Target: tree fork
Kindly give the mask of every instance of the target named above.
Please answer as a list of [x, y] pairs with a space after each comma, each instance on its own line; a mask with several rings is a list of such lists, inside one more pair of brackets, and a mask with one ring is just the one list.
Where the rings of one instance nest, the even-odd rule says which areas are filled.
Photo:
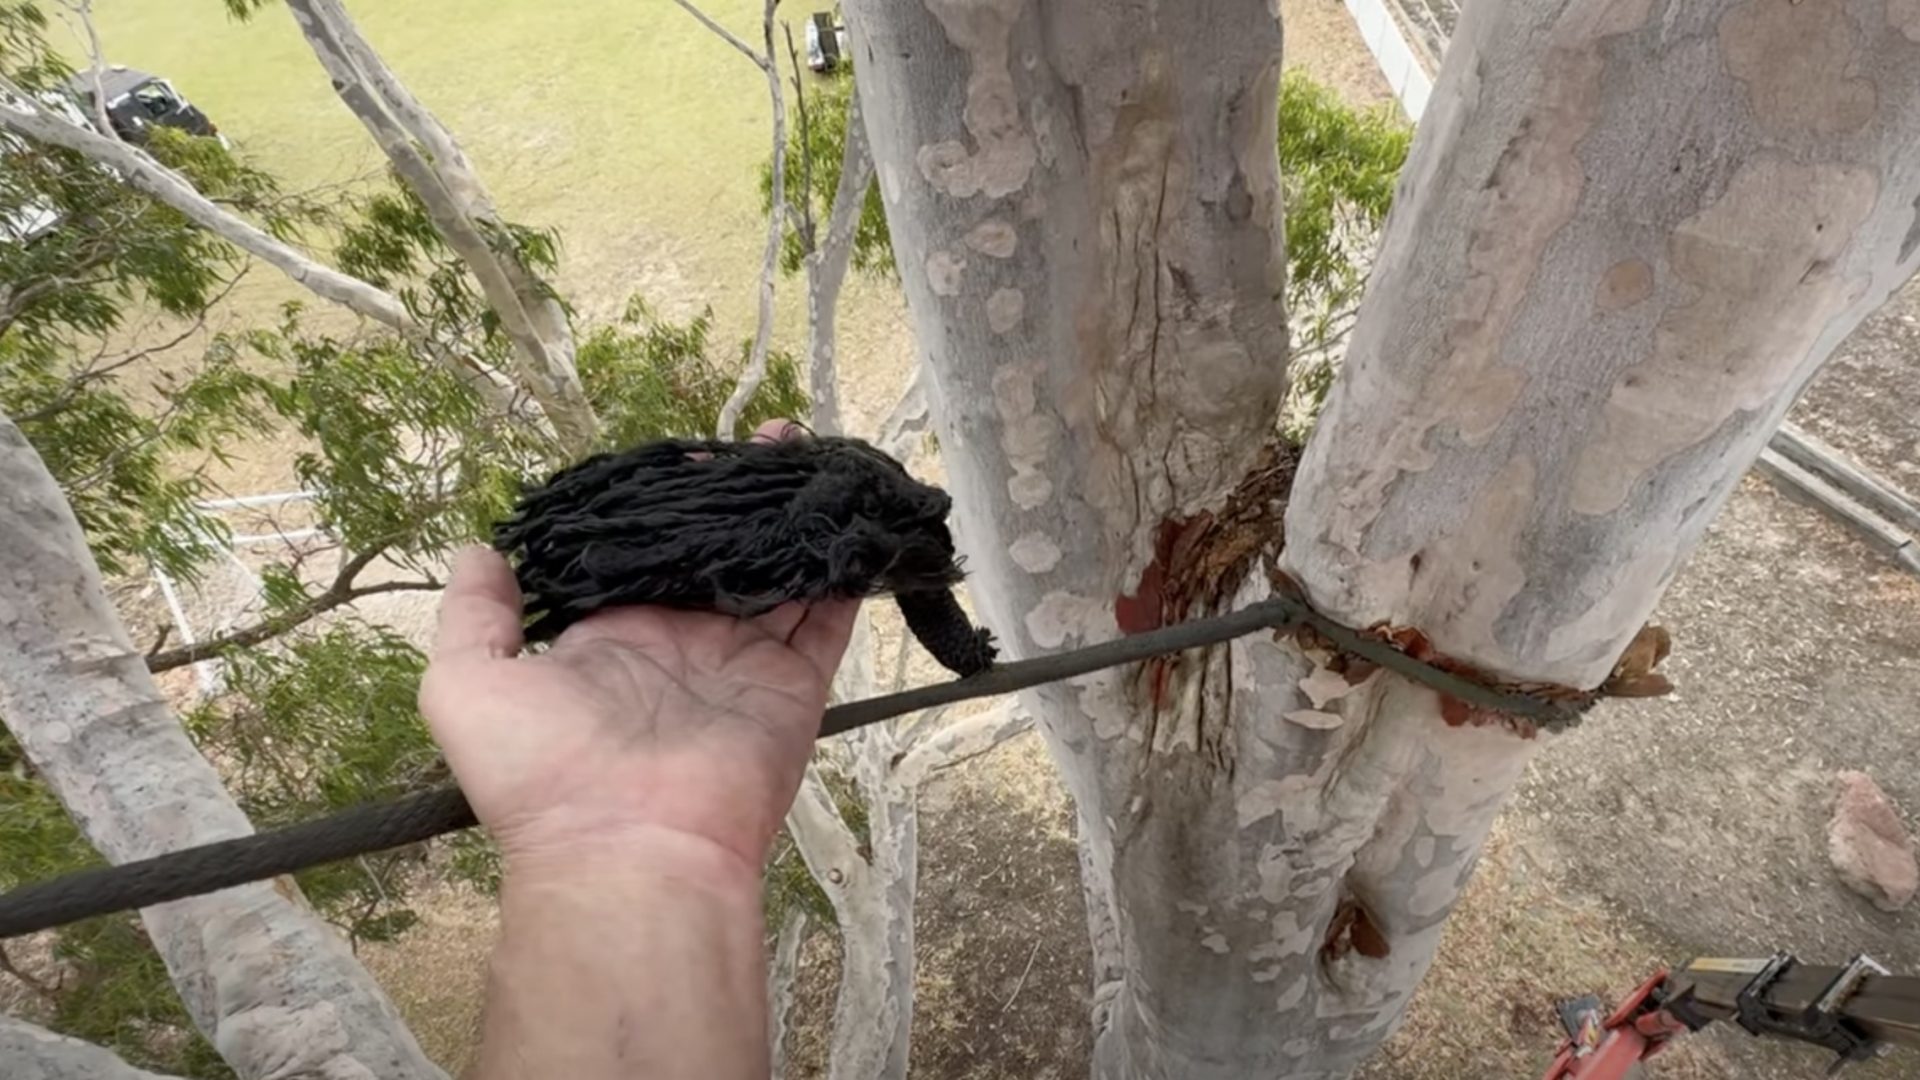
[[[1502, 681], [1592, 686], [1608, 673], [1798, 390], [1838, 341], [1912, 273], [1920, 127], [1920, 24], [1902, 7], [1860, 2], [1582, 0], [1548, 7], [1490, 0], [1467, 9], [1409, 162], [1346, 364], [1291, 493], [1281, 570], [1342, 624], [1388, 627]], [[1191, 521], [1226, 504], [1270, 430], [1282, 375], [1271, 83], [1280, 34], [1267, 5], [1218, 0], [1158, 22], [1117, 1], [882, 4], [850, 3], [865, 40], [856, 66], [902, 278], [919, 336], [979, 607], [1015, 656], [1108, 637], [1156, 557], [1161, 521]], [[1537, 744], [1449, 713], [1439, 696], [1389, 675], [1353, 687], [1326, 653], [1246, 638], [1184, 662], [1161, 683], [1097, 675], [1029, 695], [1078, 807], [1095, 942], [1098, 1077], [1344, 1076], [1397, 1025], [1498, 809]], [[1269, 590], [1257, 572], [1226, 603], [1243, 606]]]

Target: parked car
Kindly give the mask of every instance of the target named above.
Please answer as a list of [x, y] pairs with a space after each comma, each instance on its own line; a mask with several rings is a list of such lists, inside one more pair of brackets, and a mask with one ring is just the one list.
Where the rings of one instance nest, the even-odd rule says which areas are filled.
[[[23, 190], [11, 190], [7, 171], [0, 168], [0, 243], [28, 244], [58, 227], [63, 219], [60, 211], [52, 205]], [[94, 127], [70, 97], [57, 91], [47, 91], [37, 95], [41, 107], [54, 111], [70, 122], [90, 129]], [[14, 154], [30, 153], [33, 149], [23, 140], [7, 132], [0, 132], [0, 160]], [[25, 106], [17, 98], [0, 91], [0, 108]]]
[[847, 44], [845, 26], [836, 24], [833, 14], [826, 12], [817, 12], [810, 16], [805, 26], [806, 48], [809, 68], [817, 73], [833, 72], [840, 64]]
[[[199, 109], [186, 100], [167, 79], [115, 64], [101, 72], [100, 83], [106, 99], [105, 112], [116, 133], [128, 142], [141, 143], [152, 126], [173, 127], [197, 136], [220, 137], [217, 126]], [[95, 84], [90, 72], [80, 72], [69, 80], [68, 87], [91, 117], [98, 111], [94, 103]]]

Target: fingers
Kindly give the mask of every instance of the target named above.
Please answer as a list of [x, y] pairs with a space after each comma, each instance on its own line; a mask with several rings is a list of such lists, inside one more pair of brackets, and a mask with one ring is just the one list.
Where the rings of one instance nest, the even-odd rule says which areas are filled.
[[802, 438], [808, 434], [807, 429], [797, 422], [787, 419], [773, 419], [761, 423], [751, 437], [752, 442], [775, 443], [792, 439]]
[[500, 658], [515, 656], [523, 647], [522, 599], [514, 574], [503, 556], [487, 548], [475, 546], [463, 550], [456, 559], [453, 572], [442, 598], [433, 656], [435, 660], [465, 657]]

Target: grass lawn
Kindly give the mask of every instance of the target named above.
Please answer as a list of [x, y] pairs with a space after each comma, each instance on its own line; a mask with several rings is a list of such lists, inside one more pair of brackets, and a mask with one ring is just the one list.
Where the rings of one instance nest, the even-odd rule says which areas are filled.
[[[751, 334], [765, 224], [756, 182], [771, 136], [765, 82], [758, 70], [669, 0], [484, 0], [355, 0], [350, 9], [375, 47], [459, 138], [509, 219], [559, 230], [563, 243], [562, 289], [588, 324], [614, 317], [636, 291], [668, 315], [686, 317], [711, 304], [726, 346]], [[286, 8], [273, 3], [244, 23], [230, 20], [219, 0], [97, 0], [97, 17], [108, 59], [169, 77], [247, 153], [294, 190], [378, 177], [386, 161], [332, 91]], [[900, 301], [891, 282], [850, 280], [842, 323], [844, 392], [852, 417], [877, 417], [890, 405], [911, 356]], [[237, 318], [265, 320], [274, 304], [307, 294], [261, 266], [238, 293]], [[804, 336], [800, 282], [782, 281], [778, 343], [798, 351]], [[703, 8], [748, 40], [757, 40], [760, 5], [750, 0], [717, 0]], [[227, 484], [249, 489], [286, 486], [283, 454], [264, 453]], [[800, 23], [826, 0], [783, 8], [799, 37]]]
[[[668, 283], [685, 296], [660, 296], [662, 303], [709, 299], [728, 325], [746, 324], [761, 232], [754, 171], [767, 153], [769, 111], [760, 73], [668, 0], [485, 0], [359, 0], [351, 8], [375, 46], [460, 138], [511, 219], [560, 229], [566, 243], [566, 286], [593, 315], [613, 310], [633, 288]], [[345, 181], [383, 169], [384, 159], [334, 95], [285, 8], [271, 4], [246, 24], [229, 20], [218, 0], [100, 0], [98, 21], [111, 59], [168, 76], [249, 153], [295, 188]], [[707, 6], [716, 17], [750, 37], [760, 8], [749, 0], [722, 0]]]

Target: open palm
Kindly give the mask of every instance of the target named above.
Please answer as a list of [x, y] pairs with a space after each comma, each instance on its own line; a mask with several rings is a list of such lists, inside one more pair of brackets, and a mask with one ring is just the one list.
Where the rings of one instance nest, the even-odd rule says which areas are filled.
[[757, 866], [797, 790], [853, 620], [856, 603], [789, 604], [753, 619], [634, 606], [602, 612], [570, 628], [543, 654], [522, 657], [521, 599], [512, 571], [498, 553], [478, 548], [461, 555], [443, 600], [438, 637], [421, 692], [422, 710], [478, 816], [509, 858], [615, 850], [625, 836], [662, 828], [717, 843]]

